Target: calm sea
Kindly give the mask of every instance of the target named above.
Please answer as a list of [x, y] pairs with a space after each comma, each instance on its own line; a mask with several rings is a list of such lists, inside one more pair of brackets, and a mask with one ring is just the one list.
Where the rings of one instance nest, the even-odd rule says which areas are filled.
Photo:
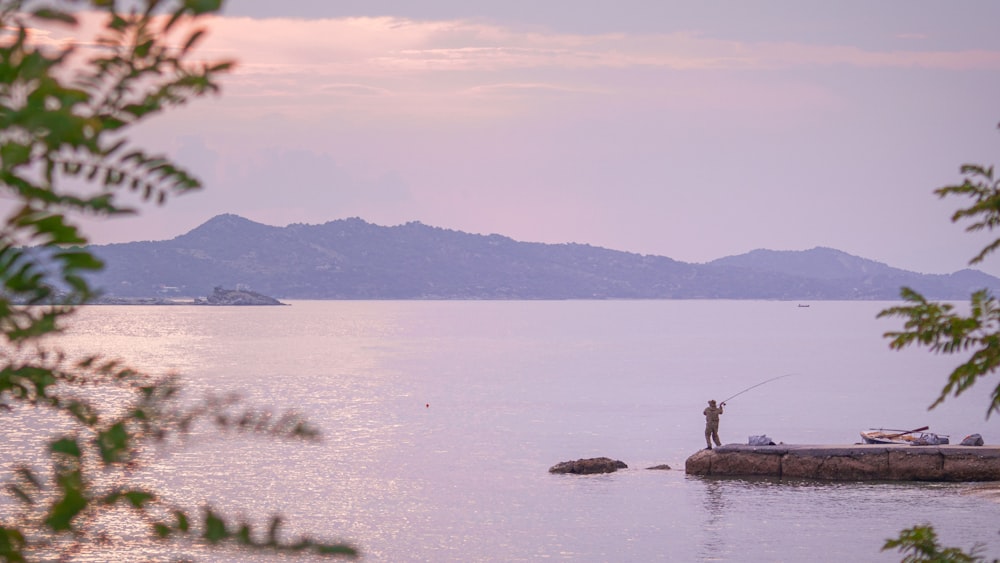
[[[899, 561], [899, 554], [879, 552], [884, 541], [908, 525], [934, 523], [946, 544], [967, 548], [982, 542], [989, 556], [1000, 556], [1000, 505], [995, 488], [972, 484], [839, 483], [697, 478], [684, 475], [684, 460], [704, 446], [702, 410], [708, 399], [720, 400], [767, 379], [792, 374], [743, 393], [728, 404], [720, 426], [723, 442], [745, 443], [749, 435], [766, 434], [778, 443], [855, 444], [860, 430], [876, 427], [904, 429], [926, 426], [955, 440], [977, 431], [991, 444], [1000, 443], [1000, 421], [984, 419], [988, 393], [996, 378], [928, 413], [927, 409], [957, 361], [920, 350], [893, 352], [881, 335], [899, 322], [874, 318], [889, 303], [835, 302], [685, 301], [443, 301], [367, 302], [297, 301], [288, 307], [89, 307], [81, 312], [60, 344], [69, 351], [102, 351], [153, 373], [179, 372], [194, 395], [240, 393], [248, 404], [301, 411], [324, 431], [321, 444], [302, 444], [206, 432], [179, 450], [158, 453], [140, 477], [172, 491], [172, 500], [195, 508], [209, 501], [233, 516], [283, 513], [288, 531], [355, 543], [367, 561], [511, 561], [544, 559], [590, 561]], [[547, 469], [559, 461], [604, 455], [627, 462], [629, 469], [602, 476], [550, 475]], [[157, 551], [126, 547], [80, 554], [80, 561], [169, 560]], [[18, 443], [15, 430], [0, 446], [7, 461]], [[657, 464], [670, 464], [671, 471], [646, 470]]]

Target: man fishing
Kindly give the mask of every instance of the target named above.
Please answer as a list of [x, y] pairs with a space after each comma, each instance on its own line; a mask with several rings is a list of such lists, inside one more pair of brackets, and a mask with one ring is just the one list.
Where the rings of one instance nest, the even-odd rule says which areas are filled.
[[716, 446], [721, 446], [721, 441], [718, 434], [719, 422], [719, 418], [723, 413], [724, 401], [721, 405], [716, 406], [716, 400], [708, 400], [708, 407], [704, 409], [703, 413], [706, 418], [705, 436], [707, 447], [706, 449], [711, 450], [713, 439]]
[[718, 434], [719, 416], [723, 414], [723, 408], [728, 401], [751, 390], [773, 381], [787, 377], [789, 377], [794, 374], [784, 374], [766, 380], [746, 388], [727, 398], [717, 407], [715, 399], [708, 401], [709, 406], [703, 412], [706, 418], [706, 424], [705, 437], [708, 451], [712, 449], [712, 439], [717, 447], [722, 445]]

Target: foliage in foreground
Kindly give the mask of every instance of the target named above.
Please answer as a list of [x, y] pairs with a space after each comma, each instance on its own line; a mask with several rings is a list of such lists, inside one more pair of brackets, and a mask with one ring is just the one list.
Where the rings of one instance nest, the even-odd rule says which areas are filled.
[[[899, 317], [904, 319], [904, 330], [887, 332], [884, 336], [890, 340], [890, 348], [900, 350], [910, 346], [926, 347], [935, 354], [969, 354], [968, 358], [953, 370], [941, 392], [928, 409], [933, 409], [950, 396], [957, 397], [983, 378], [995, 374], [1000, 366], [1000, 302], [985, 288], [971, 295], [969, 314], [965, 316], [956, 313], [953, 305], [929, 301], [911, 288], [903, 287], [900, 294], [906, 305], [886, 308], [877, 317]], [[953, 195], [970, 197], [974, 202], [968, 207], [959, 209], [952, 216], [952, 221], [973, 220], [966, 232], [992, 231], [1000, 225], [1000, 181], [995, 180], [993, 167], [967, 164], [960, 168], [965, 177], [962, 184], [940, 187], [934, 192], [941, 198]], [[957, 548], [944, 548], [939, 545], [934, 527], [926, 525], [903, 530], [897, 538], [888, 540], [882, 550], [897, 549], [905, 555], [903, 562], [974, 562], [985, 561], [974, 548], [969, 554]], [[970, 261], [970, 265], [978, 264], [1000, 247], [999, 237], [986, 246]], [[987, 420], [994, 412], [1000, 412], [1000, 383], [993, 390], [986, 414]]]
[[[43, 417], [54, 436], [36, 429], [45, 451], [25, 451], [5, 480], [4, 514], [0, 516], [0, 561], [61, 560], [115, 542], [101, 524], [109, 515], [125, 518], [143, 528], [150, 541], [169, 549], [236, 546], [251, 550], [356, 556], [351, 546], [283, 537], [280, 517], [273, 517], [265, 530], [255, 530], [249, 521], [229, 522], [215, 506], [192, 508], [170, 504], [169, 493], [136, 485], [132, 476], [151, 444], [171, 445], [196, 425], [210, 424], [225, 430], [252, 432], [278, 438], [317, 439], [317, 432], [293, 413], [276, 417], [265, 411], [239, 410], [233, 401], [209, 397], [199, 402], [181, 399], [177, 377], [142, 374], [117, 360], [93, 356], [74, 359], [48, 347], [46, 336], [58, 333], [74, 310], [95, 296], [84, 276], [103, 265], [83, 247], [88, 242], [75, 223], [80, 215], [111, 216], [135, 211], [118, 202], [129, 191], [145, 202], [163, 203], [168, 197], [200, 188], [199, 181], [165, 158], [133, 146], [125, 135], [130, 127], [173, 106], [218, 90], [217, 76], [231, 69], [230, 62], [196, 62], [191, 55], [205, 31], [197, 26], [204, 15], [219, 11], [222, 0], [144, 0], [137, 9], [123, 14], [110, 0], [66, 0], [61, 4], [14, 0], [0, 1], [0, 196], [15, 206], [0, 226], [0, 424]], [[101, 16], [105, 23], [98, 37], [69, 47], [46, 46], [31, 33], [37, 25], [80, 27], [78, 18]]]
[[[886, 332], [885, 337], [891, 339], [890, 348], [902, 349], [912, 345], [927, 347], [931, 352], [941, 354], [963, 354], [971, 352], [969, 358], [951, 373], [945, 386], [930, 408], [936, 407], [950, 395], [958, 396], [981, 378], [995, 374], [1000, 364], [1000, 302], [985, 289], [971, 295], [969, 315], [965, 316], [956, 313], [952, 304], [927, 301], [921, 294], [905, 286], [901, 291], [901, 297], [908, 305], [889, 308], [880, 312], [878, 317], [900, 317], [905, 319], [903, 331]], [[957, 210], [952, 217], [953, 223], [968, 218], [974, 222], [965, 229], [969, 232], [991, 231], [1000, 225], [1000, 182], [994, 180], [994, 168], [968, 164], [961, 167], [961, 172], [966, 175], [962, 184], [942, 187], [934, 191], [941, 199], [950, 195], [966, 196], [975, 200], [969, 207]], [[1000, 237], [986, 246], [970, 261], [970, 265], [978, 264], [1000, 247]], [[987, 417], [1000, 410], [1000, 383], [994, 389], [987, 410]]]
[[[904, 555], [902, 563], [983, 563], [987, 560], [979, 554], [981, 547], [975, 547], [967, 553], [958, 548], [946, 548], [940, 545], [936, 531], [930, 525], [923, 525], [903, 530], [898, 538], [887, 540], [882, 550], [897, 549]], [[995, 558], [992, 563], [998, 563]]]

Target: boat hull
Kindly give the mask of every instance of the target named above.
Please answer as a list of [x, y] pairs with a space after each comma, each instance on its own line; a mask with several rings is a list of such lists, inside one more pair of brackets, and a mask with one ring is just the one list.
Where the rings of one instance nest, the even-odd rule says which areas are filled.
[[868, 444], [897, 445], [941, 445], [950, 443], [948, 437], [926, 432], [904, 432], [880, 429], [859, 432], [864, 443]]

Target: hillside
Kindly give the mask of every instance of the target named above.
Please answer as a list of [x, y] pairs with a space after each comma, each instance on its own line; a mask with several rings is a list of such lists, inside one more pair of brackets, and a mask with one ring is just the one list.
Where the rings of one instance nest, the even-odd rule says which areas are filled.
[[110, 296], [131, 297], [166, 295], [201, 296], [210, 294], [214, 287], [245, 287], [283, 299], [842, 299], [896, 299], [901, 285], [908, 285], [935, 299], [963, 299], [980, 287], [1000, 288], [1000, 279], [970, 269], [947, 275], [917, 274], [824, 247], [800, 252], [760, 250], [703, 264], [690, 264], [659, 256], [642, 255], [581, 244], [548, 244], [521, 242], [499, 235], [477, 235], [429, 226], [416, 222], [386, 228], [355, 218], [338, 220], [318, 225], [267, 226], [227, 213], [173, 239], [95, 246], [91, 249], [108, 264], [105, 270], [91, 279]]

